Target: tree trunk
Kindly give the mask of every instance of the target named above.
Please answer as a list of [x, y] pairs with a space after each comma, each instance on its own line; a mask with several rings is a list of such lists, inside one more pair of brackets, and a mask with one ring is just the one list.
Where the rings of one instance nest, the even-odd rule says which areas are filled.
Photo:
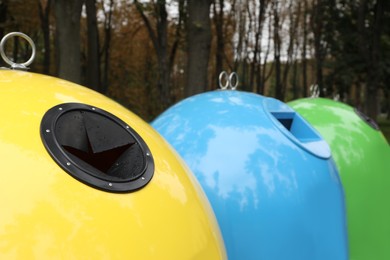
[[81, 79], [81, 64], [80, 57], [81, 59], [80, 48], [80, 20], [83, 1], [77, 0], [55, 0], [56, 26], [56, 32], [58, 47], [58, 77], [77, 83], [80, 83]]
[[[297, 32], [299, 24], [300, 14], [300, 1], [294, 9], [294, 0], [290, 0], [289, 8], [288, 9], [290, 10], [289, 15], [289, 43], [287, 51], [287, 60], [284, 64], [284, 68], [282, 82], [282, 88], [283, 98], [285, 98], [287, 91], [288, 80], [291, 65], [292, 63], [295, 67], [296, 65], [296, 61], [295, 63], [296, 58], [294, 54], [296, 53], [295, 49], [297, 36]], [[294, 96], [295, 94], [296, 88], [295, 90], [294, 88]]]
[[297, 59], [295, 59], [293, 65], [293, 73], [292, 77], [293, 93], [293, 98], [294, 100], [298, 98], [299, 98], [299, 94], [298, 79], [297, 75], [298, 65]]
[[157, 52], [159, 73], [158, 82], [158, 88], [160, 91], [160, 98], [162, 109], [166, 108], [170, 105], [171, 101], [170, 92], [170, 72], [169, 68], [170, 68], [168, 52], [168, 28], [167, 13], [165, 5], [166, 4], [165, 0], [157, 0], [157, 12], [158, 16], [157, 29], [157, 33], [158, 47]]
[[144, 22], [148, 32], [150, 38], [152, 42], [157, 55], [158, 71], [157, 88], [159, 92], [160, 100], [160, 110], [162, 110], [169, 106], [171, 102], [170, 87], [170, 68], [168, 52], [168, 23], [167, 19], [166, 2], [165, 0], [159, 0], [155, 3], [153, 2], [155, 11], [154, 11], [156, 19], [156, 33], [155, 33], [149, 20], [145, 14], [143, 7], [141, 3], [135, 0], [134, 2], [139, 13]]
[[[268, 55], [269, 55], [271, 47], [271, 38], [273, 37], [268, 37], [267, 46], [265, 53], [262, 67], [261, 68], [261, 63], [259, 63], [259, 72], [261, 69], [261, 74], [260, 72], [257, 76], [257, 80], [258, 88], [257, 86], [258, 91], [257, 93], [264, 95], [265, 91], [265, 84], [271, 75], [274, 67], [274, 63], [272, 63], [271, 67], [269, 70], [268, 74], [266, 74], [267, 70]], [[268, 25], [268, 35], [272, 35], [272, 24], [271, 21]], [[271, 17], [271, 11], [270, 12], [269, 17]]]
[[101, 92], [100, 83], [100, 57], [99, 53], [100, 49], [99, 42], [99, 37], [97, 24], [96, 7], [96, 0], [86, 0], [87, 26], [87, 39], [88, 43], [87, 54], [86, 82], [86, 86], [87, 86], [97, 91]]
[[273, 31], [274, 51], [275, 75], [275, 98], [283, 101], [284, 100], [284, 96], [281, 79], [281, 60], [280, 60], [281, 42], [279, 28], [280, 24], [279, 23], [279, 16], [278, 3], [276, 0], [273, 4], [273, 19], [274, 17], [273, 23], [274, 28], [273, 26], [274, 33]]
[[253, 21], [254, 19], [249, 6], [249, 2], [247, 0], [244, 6], [245, 20], [242, 32], [242, 34], [241, 34], [244, 39], [244, 44], [242, 52], [243, 59], [241, 60], [242, 64], [242, 72], [241, 89], [245, 91], [252, 91], [253, 89], [249, 82], [250, 78], [250, 67], [251, 69], [249, 62], [250, 61], [249, 54], [249, 49], [251, 48], [250, 43], [251, 39], [248, 35], [249, 32], [252, 32], [253, 28]]
[[51, 56], [50, 34], [50, 13], [52, 0], [47, 0], [45, 5], [44, 6], [42, 2], [43, 1], [39, 0], [38, 1], [39, 14], [41, 23], [41, 28], [43, 33], [44, 43], [44, 50], [43, 69], [43, 73], [46, 74], [50, 74]]
[[[260, 93], [259, 92], [259, 80], [261, 77], [261, 57], [260, 55], [262, 50], [261, 41], [262, 36], [263, 24], [265, 17], [266, 4], [267, 6], [268, 4], [268, 0], [260, 0], [259, 11], [258, 19], [257, 24], [257, 29], [255, 35], [255, 45], [253, 55], [253, 61], [251, 65], [251, 72], [250, 76], [249, 83], [254, 92]], [[255, 74], [256, 76], [257, 84], [254, 84]]]
[[377, 117], [379, 113], [378, 94], [379, 84], [382, 72], [380, 66], [380, 41], [382, 30], [383, 23], [384, 5], [384, 0], [377, 0], [374, 11], [374, 20], [372, 32], [371, 47], [369, 62], [366, 85], [366, 112], [368, 116], [376, 121]]
[[176, 30], [173, 43], [171, 49], [169, 59], [169, 65], [170, 79], [169, 77], [170, 83], [170, 99], [171, 103], [175, 103], [176, 102], [178, 98], [182, 98], [184, 94], [183, 93], [184, 88], [180, 85], [182, 84], [174, 84], [173, 77], [175, 76], [174, 73], [175, 58], [176, 58], [177, 51], [182, 40], [183, 30], [183, 26], [186, 15], [186, 7], [185, 9], [186, 1], [184, 0], [178, 0], [178, 11], [179, 15], [178, 19], [178, 23], [176, 27]]
[[390, 90], [390, 89], [385, 89], [384, 93], [385, 91], [386, 107], [386, 112], [387, 114], [386, 119], [389, 120], [390, 120], [390, 92], [389, 94]]
[[303, 93], [303, 97], [307, 97], [308, 95], [307, 75], [307, 34], [308, 36], [307, 27], [307, 19], [308, 5], [307, 0], [304, 0], [304, 6], [303, 25], [303, 29], [302, 58], [302, 75]]
[[5, 33], [5, 32], [4, 28], [7, 21], [8, 5], [8, 0], [2, 0], [4, 1], [0, 1], [0, 40], [4, 37]]
[[[104, 46], [102, 51], [104, 59], [103, 68], [103, 75], [101, 85], [101, 91], [102, 93], [106, 93], [108, 89], [109, 83], [109, 77], [108, 77], [110, 65], [110, 53], [111, 35], [111, 31], [112, 17], [114, 0], [110, 0], [109, 5], [109, 10], [104, 10], [105, 15], [104, 26], [104, 42], [103, 46]], [[103, 10], [104, 8], [104, 2], [103, 4]]]
[[185, 92], [186, 97], [205, 91], [207, 89], [208, 73], [208, 64], [210, 52], [211, 36], [210, 11], [211, 0], [199, 0], [197, 1], [189, 1], [188, 4], [187, 39], [188, 47], [187, 52], [188, 56], [187, 61], [187, 82]]
[[236, 28], [237, 33], [238, 37], [236, 46], [235, 51], [233, 70], [237, 72], [239, 67], [240, 63], [242, 63], [243, 57], [242, 57], [245, 34], [246, 17], [245, 12], [244, 10], [243, 12], [243, 5], [241, 1], [240, 2], [237, 6], [238, 8], [239, 9], [235, 12], [238, 13], [238, 17], [236, 19], [238, 24]]
[[317, 0], [313, 8], [312, 18], [313, 24], [314, 46], [315, 53], [316, 71], [315, 70], [316, 78], [316, 82], [319, 89], [319, 94], [321, 98], [325, 96], [323, 80], [323, 64], [324, 50], [322, 45], [323, 23], [323, 18], [322, 14], [323, 10], [323, 0]]
[[179, 14], [178, 23], [176, 29], [174, 42], [173, 42], [170, 54], [169, 63], [170, 66], [168, 70], [172, 72], [174, 63], [175, 61], [176, 54], [181, 40], [182, 31], [183, 19], [185, 19], [185, 0], [178, 0], [178, 10]]
[[218, 86], [219, 82], [218, 83], [219, 75], [223, 70], [223, 66], [224, 44], [223, 28], [224, 20], [224, 10], [223, 12], [224, 4], [224, 0], [218, 0], [219, 4], [219, 10], [217, 10], [217, 1], [214, 1], [213, 6], [214, 18], [214, 22], [216, 30], [216, 42], [217, 40], [216, 54], [215, 59], [216, 57], [215, 74], [216, 81], [215, 85]]
[[293, 62], [292, 66], [292, 77], [291, 81], [293, 93], [293, 99], [295, 99], [299, 98], [300, 94], [299, 95], [300, 90], [297, 73], [298, 73], [298, 58], [300, 43], [299, 37], [301, 36], [299, 33], [299, 27], [301, 23], [302, 13], [302, 7], [301, 2], [298, 2], [298, 3], [295, 9], [296, 11], [295, 19], [294, 23], [290, 22], [290, 26], [293, 26], [290, 36], [293, 40], [293, 46], [296, 46], [291, 49], [291, 61]]
[[355, 93], [354, 97], [355, 101], [354, 106], [360, 110], [362, 110], [363, 107], [362, 106], [361, 94], [362, 90], [362, 83], [360, 83], [364, 80], [362, 78], [361, 80], [359, 76], [357, 82], [355, 82]]

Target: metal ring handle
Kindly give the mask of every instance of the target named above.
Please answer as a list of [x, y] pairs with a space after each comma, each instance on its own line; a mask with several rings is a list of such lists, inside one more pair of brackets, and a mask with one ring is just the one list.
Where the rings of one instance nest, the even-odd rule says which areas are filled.
[[[33, 41], [30, 37], [23, 33], [19, 32], [12, 32], [4, 36], [0, 43], [0, 54], [3, 60], [13, 68], [27, 68], [27, 66], [31, 64], [35, 58], [36, 53], [36, 49], [35, 45]], [[4, 49], [5, 44], [8, 39], [15, 36], [18, 36], [26, 40], [30, 45], [32, 49], [32, 53], [30, 59], [27, 61], [23, 63], [16, 63], [9, 59], [6, 55]]]
[[311, 85], [310, 88], [311, 96], [312, 98], [316, 98], [319, 97], [320, 92], [319, 88], [317, 84], [313, 85]]
[[[226, 88], [228, 87], [230, 83], [229, 82], [229, 77], [227, 72], [226, 71], [222, 71], [219, 75], [219, 85], [222, 90], [228, 89]], [[224, 84], [222, 84], [223, 79], [224, 80], [227, 82]]]
[[[233, 90], [235, 90], [237, 88], [239, 81], [238, 74], [236, 72], [232, 72], [229, 76], [229, 87]], [[234, 84], [232, 84], [233, 80], [234, 78]]]

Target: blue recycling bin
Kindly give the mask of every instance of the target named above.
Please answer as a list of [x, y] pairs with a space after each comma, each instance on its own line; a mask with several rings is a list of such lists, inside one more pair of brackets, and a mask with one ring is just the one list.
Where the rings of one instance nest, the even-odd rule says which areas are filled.
[[251, 93], [227, 90], [219, 90], [201, 94], [185, 99], [167, 110], [153, 121], [152, 125], [180, 154], [194, 174], [204, 190], [213, 208], [222, 232], [229, 259], [309, 259], [348, 259], [348, 243], [343, 188], [328, 145], [314, 129], [297, 113], [283, 102]]

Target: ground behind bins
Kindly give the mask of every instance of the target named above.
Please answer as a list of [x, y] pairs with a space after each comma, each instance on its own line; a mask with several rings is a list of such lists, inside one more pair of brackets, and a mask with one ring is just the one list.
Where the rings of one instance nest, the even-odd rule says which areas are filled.
[[385, 137], [386, 137], [389, 144], [390, 144], [390, 120], [383, 116], [379, 116], [378, 119], [378, 124]]

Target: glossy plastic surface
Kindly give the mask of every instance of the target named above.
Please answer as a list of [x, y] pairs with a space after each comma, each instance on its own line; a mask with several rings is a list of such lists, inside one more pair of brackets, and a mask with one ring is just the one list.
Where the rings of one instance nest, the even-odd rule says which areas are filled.
[[390, 197], [390, 148], [386, 140], [381, 132], [373, 128], [359, 117], [352, 107], [332, 100], [319, 98], [309, 98], [294, 101], [288, 104], [296, 110], [320, 132], [323, 137], [330, 145], [334, 159], [339, 170], [341, 179], [345, 190], [347, 210], [351, 259], [365, 260], [376, 259], [390, 259], [390, 205], [387, 201]]
[[[65, 81], [46, 76], [25, 72], [0, 70], [0, 149], [1, 167], [0, 178], [2, 186], [0, 190], [0, 259], [193, 259], [225, 259], [226, 255], [222, 239], [215, 217], [207, 200], [199, 185], [183, 162], [164, 140], [145, 122], [115, 102], [93, 91]], [[153, 155], [155, 166], [154, 176], [146, 186], [136, 192], [119, 194], [98, 190], [78, 181], [62, 170], [50, 156], [43, 145], [40, 135], [40, 123], [45, 112], [59, 103], [74, 102], [89, 104], [110, 112], [131, 126], [145, 141]]]
[[217, 217], [224, 238], [229, 259], [301, 259], [348, 259], [348, 254], [343, 191], [336, 168], [330, 156], [329, 148], [314, 129], [289, 107], [277, 100], [239, 91], [215, 91], [197, 95], [180, 102], [163, 113], [152, 124], [177, 150], [191, 168], [208, 196]]

